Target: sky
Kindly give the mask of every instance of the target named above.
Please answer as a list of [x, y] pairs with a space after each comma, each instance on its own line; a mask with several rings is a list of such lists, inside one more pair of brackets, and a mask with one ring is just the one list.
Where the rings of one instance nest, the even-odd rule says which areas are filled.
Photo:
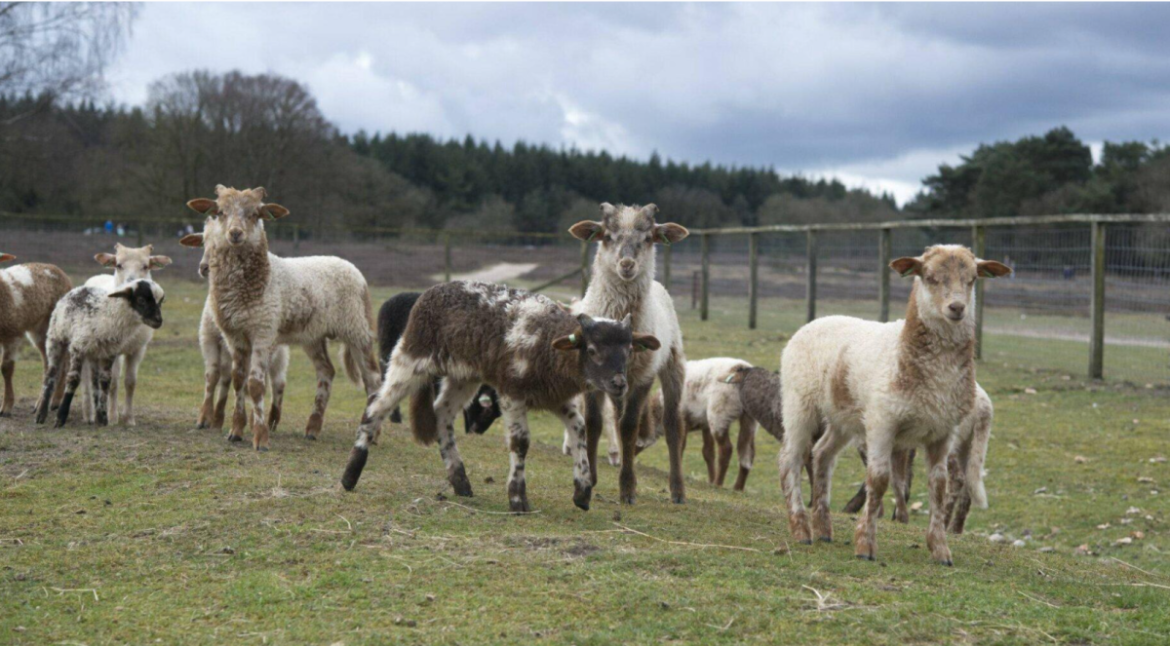
[[779, 173], [838, 178], [850, 185], [891, 192], [903, 203], [917, 192], [922, 178], [982, 143], [1011, 139], [1066, 125], [1098, 151], [1102, 141], [1168, 139], [1170, 126], [1170, 5], [1162, 4], [511, 4], [206, 4], [145, 4], [127, 48], [107, 74], [113, 99], [133, 105], [148, 101], [150, 82], [168, 74], [193, 69], [278, 73], [307, 83], [325, 116], [344, 132], [425, 132], [438, 136], [575, 146], [645, 159], [653, 152], [680, 161], [775, 167]]

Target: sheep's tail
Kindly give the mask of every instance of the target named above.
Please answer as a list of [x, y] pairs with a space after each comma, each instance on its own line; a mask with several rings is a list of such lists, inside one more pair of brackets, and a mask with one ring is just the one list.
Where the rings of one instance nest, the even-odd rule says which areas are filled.
[[368, 289], [363, 290], [362, 303], [367, 324], [365, 333], [359, 342], [353, 345], [346, 343], [342, 357], [346, 373], [352, 383], [359, 385], [363, 384], [364, 373], [360, 362], [366, 362], [368, 369], [374, 373], [383, 374], [378, 371], [379, 363], [375, 350], [375, 322], [371, 300]]
[[434, 407], [435, 394], [433, 383], [429, 383], [419, 388], [411, 395], [409, 405], [410, 425], [413, 437], [419, 443], [425, 446], [433, 444], [437, 440], [438, 431], [437, 418]]
[[362, 353], [349, 344], [346, 344], [343, 353], [343, 361], [347, 376], [352, 383], [357, 384], [361, 384], [361, 371], [359, 363], [360, 357]]
[[970, 454], [968, 460], [966, 479], [972, 502], [977, 507], [985, 510], [988, 506], [987, 496], [983, 480], [983, 472], [991, 431], [993, 412], [989, 400], [986, 400], [987, 408], [983, 410], [977, 410], [975, 414], [972, 432]]

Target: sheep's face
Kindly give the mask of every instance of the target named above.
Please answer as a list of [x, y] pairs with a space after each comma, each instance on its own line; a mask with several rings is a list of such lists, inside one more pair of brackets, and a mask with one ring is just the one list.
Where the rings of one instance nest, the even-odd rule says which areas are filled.
[[124, 299], [140, 318], [144, 324], [154, 329], [160, 328], [163, 323], [161, 308], [166, 295], [159, 285], [149, 280], [139, 280], [128, 284], [116, 291], [109, 294], [109, 299]]
[[133, 281], [152, 278], [151, 270], [164, 268], [172, 263], [171, 257], [157, 255], [153, 255], [153, 248], [151, 244], [141, 248], [128, 248], [116, 242], [114, 254], [100, 253], [95, 255], [95, 261], [104, 266], [114, 268], [115, 285], [121, 285]]
[[957, 323], [966, 319], [974, 298], [974, 284], [977, 279], [1007, 276], [1011, 273], [1011, 269], [999, 262], [978, 259], [968, 248], [958, 245], [936, 245], [928, 248], [922, 256], [914, 258], [908, 257], [900, 258], [891, 262], [890, 267], [905, 277], [912, 276], [916, 277], [917, 292], [916, 301], [920, 317], [934, 319], [944, 319]]
[[657, 350], [661, 343], [652, 335], [632, 333], [630, 315], [620, 322], [609, 319], [600, 318], [594, 319], [582, 313], [577, 318], [580, 325], [579, 330], [573, 334], [554, 340], [553, 347], [558, 350], [578, 353], [583, 374], [589, 386], [615, 397], [623, 397], [628, 386], [627, 373], [629, 358], [632, 352]]
[[582, 240], [600, 242], [596, 261], [603, 269], [616, 275], [623, 281], [635, 281], [649, 266], [652, 272], [655, 243], [671, 244], [685, 238], [689, 232], [683, 227], [674, 223], [656, 224], [655, 219], [658, 209], [653, 203], [642, 207], [619, 206], [603, 203], [601, 207], [602, 222], [582, 221], [572, 226], [569, 230], [574, 237]]
[[[220, 237], [224, 243], [234, 246], [259, 244], [264, 238], [264, 220], [274, 220], [287, 216], [290, 211], [278, 204], [267, 204], [263, 202], [266, 192], [262, 187], [240, 190], [219, 185], [216, 189], [217, 197], [215, 201], [205, 198], [198, 198], [188, 202], [189, 207], [218, 221], [220, 226], [215, 230], [217, 241]], [[214, 242], [207, 237], [208, 232], [205, 226], [205, 242], [209, 243]]]

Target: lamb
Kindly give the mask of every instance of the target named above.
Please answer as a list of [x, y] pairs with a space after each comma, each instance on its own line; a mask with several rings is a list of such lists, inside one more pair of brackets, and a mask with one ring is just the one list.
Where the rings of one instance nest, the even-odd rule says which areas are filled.
[[[655, 377], [659, 378], [664, 398], [664, 423], [670, 463], [670, 489], [672, 501], [679, 504], [686, 502], [681, 463], [682, 422], [681, 409], [686, 363], [681, 332], [672, 300], [664, 287], [653, 280], [655, 271], [655, 244], [672, 244], [683, 240], [689, 233], [684, 227], [673, 223], [655, 224], [656, 206], [651, 204], [642, 207], [603, 205], [601, 222], [581, 221], [570, 228], [571, 235], [585, 241], [600, 240], [585, 297], [573, 308], [575, 312], [618, 320], [631, 316], [633, 329], [662, 340], [661, 349], [633, 357], [629, 372], [629, 388], [621, 399], [613, 399], [618, 414], [621, 442], [620, 503], [633, 505], [636, 494], [636, 478], [634, 467], [639, 423]], [[593, 391], [586, 398], [589, 461], [592, 481], [596, 482], [597, 447], [602, 427], [601, 394]]]
[[[209, 295], [205, 302], [201, 317], [199, 333], [200, 350], [205, 364], [205, 389], [204, 398], [196, 424], [197, 429], [213, 428], [222, 431], [231, 379], [231, 351], [215, 322], [213, 306]], [[288, 345], [278, 345], [273, 347], [268, 373], [273, 398], [268, 420], [269, 433], [275, 433], [281, 418], [284, 391], [287, 383], [287, 370], [290, 359]], [[204, 246], [204, 254], [199, 266], [199, 277], [208, 278], [210, 266], [206, 246]], [[187, 241], [203, 240], [203, 234], [190, 234], [195, 237]], [[205, 226], [218, 227], [217, 221], [210, 220]]]
[[472, 496], [472, 490], [456, 446], [452, 420], [482, 382], [492, 385], [499, 394], [511, 464], [507, 487], [511, 511], [524, 512], [531, 510], [526, 493], [525, 461], [529, 446], [528, 410], [551, 410], [574, 436], [574, 504], [588, 510], [592, 493], [585, 424], [575, 398], [591, 387], [618, 399], [628, 388], [626, 372], [631, 353], [657, 350], [661, 346], [654, 336], [632, 332], [629, 317], [621, 322], [580, 314], [575, 317], [550, 298], [500, 285], [458, 281], [433, 287], [424, 293], [414, 307], [402, 337], [393, 351], [382, 389], [366, 409], [342, 482], [346, 491], [355, 488], [368, 457], [368, 447], [383, 419], [405, 398], [428, 386], [436, 376], [446, 378], [435, 405], [435, 424], [425, 427], [411, 421], [416, 439], [427, 445], [437, 437], [449, 480], [458, 496]]
[[[855, 533], [855, 556], [874, 561], [876, 554], [875, 528], [879, 504], [891, 479], [892, 452], [924, 445], [927, 458], [931, 515], [926, 543], [935, 561], [948, 566], [954, 564], [946, 539], [944, 510], [947, 485], [947, 456], [955, 430], [975, 407], [974, 321], [968, 313], [977, 278], [1006, 276], [1012, 271], [1000, 262], [978, 259], [968, 248], [955, 245], [938, 245], [928, 248], [922, 256], [899, 258], [889, 265], [901, 275], [915, 277], [905, 320], [881, 324], [843, 316], [824, 317], [802, 327], [791, 339], [781, 356], [781, 372], [785, 377], [781, 408], [787, 435], [779, 460], [781, 483], [788, 508], [790, 529], [796, 540], [810, 544], [814, 531], [821, 540], [832, 541], [829, 505], [831, 475], [837, 453], [854, 438], [867, 447], [867, 503]], [[801, 497], [799, 471], [812, 439], [823, 424], [825, 433], [813, 451], [812, 527]], [[893, 479], [896, 495], [904, 499], [902, 467], [895, 461]]]
[[[402, 292], [385, 301], [378, 312], [377, 325], [380, 364], [383, 374], [388, 366], [391, 354], [406, 327], [412, 309], [422, 292]], [[482, 385], [477, 393], [463, 410], [465, 433], [484, 434], [501, 415], [496, 392], [490, 386]], [[396, 407], [389, 417], [392, 422], [399, 424], [402, 420], [400, 410]], [[438, 388], [437, 383], [429, 394], [432, 399]]]
[[[95, 255], [95, 261], [102, 266], [115, 268], [114, 274], [104, 274], [93, 276], [84, 285], [113, 292], [121, 285], [140, 279], [152, 280], [152, 270], [164, 268], [172, 263], [171, 257], [153, 254], [153, 245], [137, 248], [128, 248], [116, 242], [114, 254], [100, 253]], [[146, 349], [153, 337], [153, 329], [140, 325], [134, 339], [127, 346], [128, 350], [115, 361], [112, 371], [109, 395], [108, 414], [110, 423], [118, 423], [117, 384], [120, 373], [124, 373], [125, 393], [125, 404], [122, 417], [127, 426], [136, 426], [133, 403], [139, 367], [145, 355]], [[92, 392], [92, 364], [86, 363], [83, 367], [81, 379], [83, 394], [83, 411], [87, 422], [93, 422], [95, 405], [93, 399], [96, 394]]]
[[[16, 400], [13, 382], [16, 355], [19, 349], [21, 337], [26, 336], [42, 355], [44, 371], [49, 367], [46, 345], [47, 334], [53, 310], [60, 299], [72, 289], [71, 281], [61, 269], [53, 265], [38, 263], [28, 263], [0, 270], [0, 372], [4, 380], [4, 396], [0, 411], [0, 417], [11, 416]], [[63, 396], [63, 386], [53, 393], [51, 404], [57, 406]], [[0, 264], [17, 259], [12, 254], [0, 253]]]
[[263, 408], [266, 383], [274, 345], [302, 344], [317, 370], [318, 386], [314, 406], [306, 426], [306, 437], [314, 440], [321, 430], [335, 372], [326, 341], [334, 338], [345, 344], [344, 361], [350, 379], [363, 385], [368, 398], [373, 397], [381, 384], [374, 351], [373, 316], [368, 286], [360, 271], [351, 263], [335, 257], [281, 258], [269, 253], [263, 220], [279, 220], [290, 213], [281, 205], [264, 203], [264, 188], [238, 190], [220, 185], [216, 189], [216, 199], [198, 198], [187, 203], [190, 208], [218, 222], [218, 226], [205, 227], [203, 240], [188, 236], [180, 242], [189, 247], [208, 243], [210, 295], [215, 321], [232, 351], [233, 369], [232, 380], [237, 399], [229, 441], [240, 441], [248, 420], [242, 399], [245, 381], [252, 404], [253, 449], [265, 452], [269, 447], [269, 425]]
[[136, 340], [137, 330], [141, 323], [157, 330], [163, 323], [161, 308], [165, 298], [162, 288], [152, 281], [138, 280], [126, 284], [113, 292], [85, 285], [71, 290], [57, 304], [50, 320], [46, 349], [48, 360], [41, 399], [35, 413], [36, 424], [43, 424], [48, 416], [50, 396], [56, 388], [65, 357], [68, 352], [68, 371], [65, 377], [65, 392], [57, 412], [56, 427], [62, 427], [68, 418], [73, 398], [80, 381], [82, 365], [87, 361], [92, 362], [96, 396], [96, 421], [99, 426], [108, 424], [107, 402], [111, 381], [111, 369], [117, 357], [128, 352]]

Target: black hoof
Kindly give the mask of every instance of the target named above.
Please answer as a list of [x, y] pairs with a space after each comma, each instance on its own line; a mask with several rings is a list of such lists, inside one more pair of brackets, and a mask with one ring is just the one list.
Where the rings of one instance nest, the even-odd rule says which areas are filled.
[[209, 428], [209, 425], [206, 423], [201, 423], [196, 425], [195, 429], [198, 430], [205, 430]]
[[860, 560], [870, 561], [871, 562], [876, 561], [875, 557], [871, 555], [859, 554], [855, 557]]
[[810, 539], [805, 539], [798, 542], [802, 545], [812, 545], [813, 541]]
[[527, 513], [531, 512], [531, 508], [527, 499], [522, 499], [518, 500], [510, 500], [510, 511], [514, 513]]
[[472, 487], [466, 474], [465, 468], [461, 463], [451, 475], [449, 480], [457, 496], [466, 497], [473, 497]]
[[822, 537], [818, 537], [818, 541], [825, 543], [832, 543], [832, 538], [823, 536]]
[[305, 434], [304, 437], [307, 440], [311, 441], [315, 441], [318, 439], [316, 435], [309, 434]]
[[233, 435], [229, 434], [227, 437], [227, 441], [231, 443], [238, 443], [244, 441], [242, 436]]
[[939, 564], [948, 567], [953, 567], [953, 561], [948, 559], [949, 560], [946, 560], [938, 561]]
[[583, 487], [577, 486], [576, 487], [573, 499], [575, 505], [579, 508], [585, 511], [589, 511], [592, 494], [592, 486]]
[[355, 446], [352, 450], [350, 458], [345, 471], [341, 480], [343, 487], [346, 491], [352, 491], [355, 487], [359, 479], [367, 461], [369, 453], [367, 449], [360, 448]]
[[0, 412], [0, 418], [6, 418], [11, 416], [11, 413], [5, 412]]
[[269, 447], [265, 446], [258, 446], [260, 447], [256, 447], [256, 451], [259, 452], [267, 452], [269, 451]]

